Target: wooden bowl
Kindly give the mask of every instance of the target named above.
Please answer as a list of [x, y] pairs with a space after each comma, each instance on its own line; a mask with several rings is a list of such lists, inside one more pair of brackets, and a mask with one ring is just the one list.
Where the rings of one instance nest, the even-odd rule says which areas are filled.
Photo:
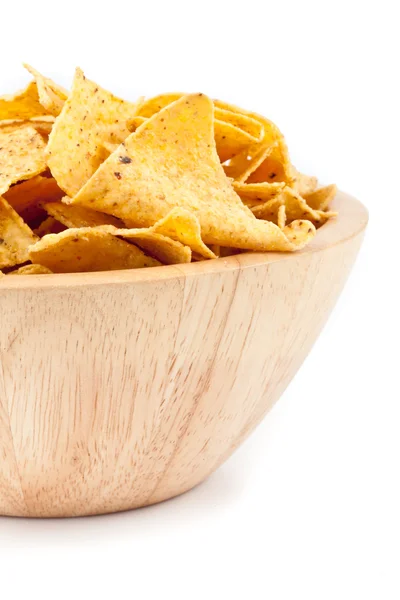
[[298, 253], [248, 253], [212, 261], [139, 270], [78, 274], [7, 277], [0, 281], [1, 328], [0, 413], [0, 513], [4, 515], [43, 517], [77, 516], [121, 511], [162, 501], [191, 489], [221, 465], [251, 432], [282, 393], [302, 363], [326, 321], [345, 282], [357, 254], [368, 218], [366, 209], [353, 198], [340, 192], [334, 202], [340, 216], [322, 227], [311, 245]]

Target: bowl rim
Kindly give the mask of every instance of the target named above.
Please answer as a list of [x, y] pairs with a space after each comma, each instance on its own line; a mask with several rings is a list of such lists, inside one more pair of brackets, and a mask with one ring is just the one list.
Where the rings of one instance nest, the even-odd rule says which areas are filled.
[[16, 277], [1, 277], [0, 282], [0, 292], [9, 289], [25, 289], [64, 288], [103, 285], [118, 285], [130, 283], [161, 281], [191, 276], [198, 276], [213, 273], [219, 273], [282, 261], [295, 260], [300, 256], [323, 251], [354, 238], [364, 230], [368, 222], [368, 211], [362, 203], [352, 196], [339, 190], [331, 206], [331, 210], [338, 211], [338, 216], [331, 219], [319, 229], [311, 243], [301, 250], [293, 252], [247, 252], [227, 257], [184, 264], [125, 270], [37, 275], [23, 275]]

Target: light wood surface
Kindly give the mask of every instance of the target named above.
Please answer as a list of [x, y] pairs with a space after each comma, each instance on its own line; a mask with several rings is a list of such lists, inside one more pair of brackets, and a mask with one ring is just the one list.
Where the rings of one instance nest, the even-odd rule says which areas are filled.
[[0, 514], [39, 517], [72, 516], [119, 511], [159, 502], [193, 488], [225, 461], [261, 420], [282, 393], [309, 352], [342, 289], [357, 254], [367, 222], [367, 211], [358, 201], [340, 192], [334, 205], [340, 216], [323, 226], [310, 246], [295, 254], [249, 254], [185, 265], [105, 273], [7, 277], [0, 279]]

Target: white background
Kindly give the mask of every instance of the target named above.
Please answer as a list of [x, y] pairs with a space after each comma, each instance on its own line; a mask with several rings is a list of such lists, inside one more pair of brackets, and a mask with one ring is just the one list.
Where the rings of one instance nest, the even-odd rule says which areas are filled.
[[10, 93], [28, 80], [19, 64], [24, 60], [68, 86], [75, 66], [80, 65], [89, 77], [125, 97], [175, 90], [201, 91], [264, 113], [285, 132], [295, 165], [359, 197], [368, 206], [371, 219], [365, 243], [348, 284], [331, 319], [304, 365], [276, 407], [242, 448], [206, 483], [184, 496], [158, 506], [120, 515], [64, 521], [31, 521], [0, 518], [0, 596], [5, 599], [135, 598], [216, 599], [398, 600], [400, 596], [400, 476], [399, 293], [399, 233], [398, 222], [400, 159], [399, 35], [395, 1], [326, 1], [160, 2], [155, 1], [53, 2], [14, 2], [1, 8], [0, 61], [0, 93]]

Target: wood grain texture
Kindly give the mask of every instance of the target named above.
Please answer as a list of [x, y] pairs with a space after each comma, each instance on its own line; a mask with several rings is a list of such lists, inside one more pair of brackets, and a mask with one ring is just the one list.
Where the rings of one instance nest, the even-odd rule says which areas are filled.
[[355, 260], [367, 221], [367, 212], [358, 201], [340, 192], [334, 204], [340, 215], [321, 228], [311, 246], [296, 254], [244, 254], [212, 261], [131, 271], [61, 275], [35, 275], [3, 278], [0, 283], [1, 334], [0, 339], [0, 514], [39, 517], [73, 516], [119, 511], [159, 502], [189, 490], [213, 472], [242, 442], [281, 395], [303, 361], [325, 323]]

